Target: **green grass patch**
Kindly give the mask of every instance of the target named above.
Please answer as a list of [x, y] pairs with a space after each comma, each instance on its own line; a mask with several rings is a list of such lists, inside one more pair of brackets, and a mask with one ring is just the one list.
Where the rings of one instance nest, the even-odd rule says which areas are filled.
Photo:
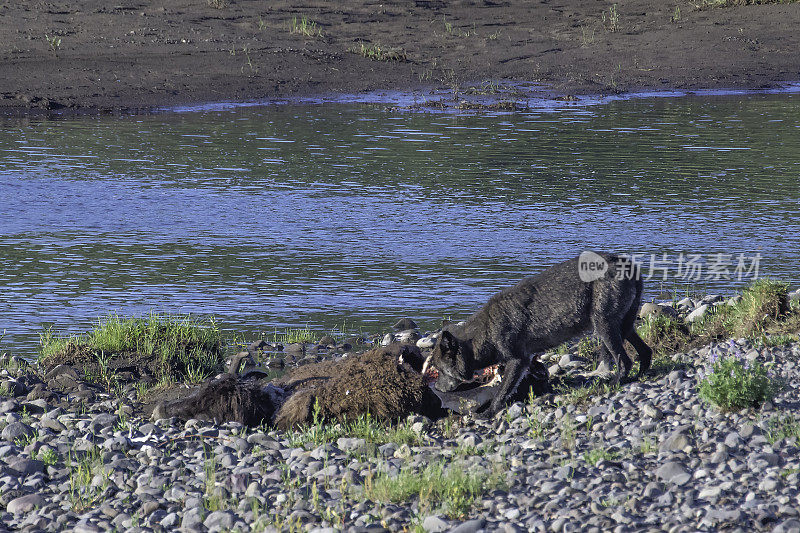
[[757, 345], [768, 347], [782, 346], [794, 342], [798, 341], [798, 335], [794, 334], [779, 334], [764, 334], [754, 340]]
[[780, 440], [788, 438], [794, 438], [800, 443], [800, 420], [792, 413], [791, 412], [769, 419], [765, 434], [767, 440], [771, 445]]
[[407, 60], [406, 53], [400, 48], [383, 47], [377, 44], [366, 44], [361, 41], [350, 48], [349, 51], [357, 54], [369, 59], [377, 61], [394, 61], [403, 62]]
[[393, 425], [374, 420], [369, 413], [360, 416], [354, 421], [345, 420], [341, 422], [327, 423], [321, 415], [321, 409], [317, 401], [312, 412], [312, 424], [297, 430], [291, 430], [286, 433], [292, 447], [318, 446], [322, 444], [333, 442], [342, 437], [355, 438], [363, 438], [367, 443], [384, 444], [389, 443], [413, 445], [421, 444], [421, 438], [411, 428], [409, 424], [405, 423]]
[[414, 498], [418, 499], [420, 510], [424, 513], [437, 512], [441, 511], [451, 518], [462, 518], [467, 514], [475, 500], [485, 493], [506, 486], [504, 470], [498, 466], [488, 473], [473, 469], [466, 471], [460, 463], [446, 464], [443, 460], [428, 465], [422, 470], [409, 467], [401, 469], [397, 474], [382, 473], [367, 476], [364, 485], [366, 497], [374, 501], [399, 503], [409, 501]]
[[[66, 465], [70, 472], [69, 477], [69, 498], [73, 508], [78, 513], [99, 505], [109, 484], [108, 473], [103, 467], [103, 462], [100, 449], [95, 446], [87, 453], [71, 453], [67, 455]], [[100, 477], [95, 481], [96, 476]]]
[[316, 335], [312, 332], [308, 326], [304, 328], [290, 328], [286, 329], [282, 332], [275, 331], [273, 334], [273, 343], [289, 344], [300, 343], [308, 343], [316, 341]]
[[642, 339], [652, 348], [655, 355], [663, 355], [675, 353], [685, 346], [692, 339], [688, 329], [680, 319], [661, 314], [651, 314], [644, 318], [637, 328], [637, 332]]
[[586, 405], [594, 402], [597, 397], [602, 396], [606, 396], [620, 390], [620, 385], [597, 380], [593, 380], [588, 385], [572, 388], [563, 385], [558, 387], [556, 391], [560, 396], [560, 400], [563, 404]]
[[596, 368], [599, 361], [599, 357], [601, 352], [601, 345], [599, 340], [593, 336], [586, 336], [580, 340], [577, 346], [577, 355], [582, 358], [593, 363], [593, 366]]
[[787, 298], [788, 284], [767, 279], [761, 279], [755, 281], [743, 291], [741, 300], [734, 305], [717, 305], [714, 311], [710, 312], [707, 317], [693, 326], [692, 332], [704, 338], [737, 337], [750, 337], [761, 336], [772, 326], [776, 325], [782, 318], [786, 318], [790, 310]]
[[661, 315], [650, 315], [642, 320], [637, 328], [637, 332], [653, 350], [656, 358], [700, 347], [720, 339], [745, 337], [766, 346], [778, 346], [797, 340], [800, 329], [800, 310], [790, 305], [787, 299], [788, 284], [767, 279], [761, 279], [754, 282], [744, 290], [738, 302], [733, 305], [721, 303], [708, 310], [703, 318], [689, 325], [685, 324], [682, 319]]
[[126, 364], [137, 363], [150, 369], [158, 380], [166, 379], [182, 381], [191, 373], [196, 377], [200, 373], [209, 374], [221, 368], [224, 361], [224, 339], [221, 331], [213, 317], [202, 319], [190, 315], [180, 316], [152, 313], [143, 317], [122, 318], [115, 313], [99, 320], [90, 332], [83, 335], [61, 337], [53, 334], [50, 328], [40, 334], [40, 350], [39, 361], [46, 369], [59, 364], [82, 366], [88, 379], [104, 385], [111, 389], [115, 379], [115, 371], [125, 360]]
[[616, 451], [603, 448], [596, 448], [583, 453], [583, 457], [586, 462], [594, 466], [601, 460], [612, 461], [617, 459], [620, 457], [620, 453]]
[[37, 458], [42, 461], [46, 466], [52, 466], [56, 464], [58, 460], [58, 456], [57, 452], [53, 449], [49, 447], [39, 453]]
[[303, 16], [299, 19], [293, 16], [290, 26], [290, 33], [302, 35], [308, 37], [321, 37], [322, 33], [321, 29], [317, 27], [317, 23], [309, 19], [305, 16]]

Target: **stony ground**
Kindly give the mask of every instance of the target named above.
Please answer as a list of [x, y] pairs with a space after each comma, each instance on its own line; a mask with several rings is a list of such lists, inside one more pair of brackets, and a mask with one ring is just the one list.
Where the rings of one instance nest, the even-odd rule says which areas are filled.
[[[491, 422], [454, 417], [433, 423], [421, 417], [410, 417], [398, 430], [367, 440], [343, 431], [312, 430], [290, 433], [203, 422], [151, 421], [133, 417], [127, 401], [78, 391], [66, 395], [58, 407], [29, 392], [14, 363], [6, 358], [0, 384], [0, 529], [99, 531], [117, 530], [360, 531], [399, 530], [456, 531], [800, 531], [800, 443], [800, 342], [771, 347], [736, 338], [658, 360], [648, 378], [613, 389], [598, 387], [588, 396], [578, 388], [512, 405]], [[736, 351], [766, 364], [784, 389], [759, 410], [723, 413], [699, 399], [697, 386], [710, 355]], [[377, 488], [388, 479], [396, 481], [408, 472], [421, 472], [433, 465], [443, 465], [445, 476], [454, 472], [481, 480], [473, 504], [465, 506], [455, 490], [440, 495], [418, 492], [392, 503]], [[584, 369], [585, 362], [574, 352], [549, 356], [552, 374], [560, 378]]]

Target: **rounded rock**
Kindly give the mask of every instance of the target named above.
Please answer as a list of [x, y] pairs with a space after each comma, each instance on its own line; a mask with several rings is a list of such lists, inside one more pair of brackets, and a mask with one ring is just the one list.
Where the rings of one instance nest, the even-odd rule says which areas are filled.
[[6, 508], [7, 512], [14, 514], [24, 514], [44, 505], [44, 498], [38, 494], [26, 494], [28, 495], [21, 496], [14, 499], [9, 502]]

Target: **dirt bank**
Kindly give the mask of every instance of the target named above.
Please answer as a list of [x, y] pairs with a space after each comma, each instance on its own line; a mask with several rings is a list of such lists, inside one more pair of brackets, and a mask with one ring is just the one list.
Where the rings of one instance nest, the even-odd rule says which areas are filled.
[[625, 1], [571, 0], [447, 2], [432, 0], [409, 2], [263, 2], [252, 0], [199, 0], [102, 2], [22, 1], [0, 3], [0, 112], [26, 112], [30, 109], [113, 110], [129, 111], [169, 105], [383, 89], [421, 90], [436, 86], [449, 88], [475, 86], [491, 92], [487, 80], [522, 80], [542, 84], [542, 92], [553, 96], [649, 89], [757, 88], [800, 79], [800, 4], [784, 4], [697, 8], [697, 2], [650, 0]]

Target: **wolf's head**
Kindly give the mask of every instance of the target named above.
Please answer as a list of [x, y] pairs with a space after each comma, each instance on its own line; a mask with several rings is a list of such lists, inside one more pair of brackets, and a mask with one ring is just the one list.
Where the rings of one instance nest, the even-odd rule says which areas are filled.
[[431, 354], [425, 362], [425, 366], [432, 365], [439, 371], [439, 377], [435, 387], [442, 392], [450, 392], [454, 390], [462, 383], [472, 381], [473, 375], [472, 362], [473, 358], [472, 341], [461, 341], [449, 331], [443, 330]]

